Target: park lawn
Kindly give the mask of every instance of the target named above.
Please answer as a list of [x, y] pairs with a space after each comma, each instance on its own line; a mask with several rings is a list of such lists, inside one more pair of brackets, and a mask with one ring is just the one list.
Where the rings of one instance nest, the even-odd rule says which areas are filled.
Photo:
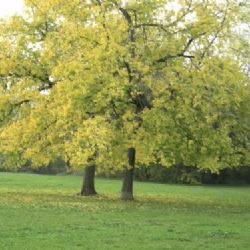
[[119, 200], [119, 192], [122, 181], [97, 179], [96, 184], [99, 195], [95, 197], [82, 197], [78, 195], [82, 178], [78, 176], [51, 176], [27, 174], [0, 173], [0, 249], [20, 250], [25, 249], [54, 249], [94, 249], [171, 249], [175, 250], [182, 249], [198, 250], [205, 249], [225, 249], [250, 250], [250, 187], [205, 186], [168, 185], [162, 184], [135, 182], [135, 202], [123, 202]]

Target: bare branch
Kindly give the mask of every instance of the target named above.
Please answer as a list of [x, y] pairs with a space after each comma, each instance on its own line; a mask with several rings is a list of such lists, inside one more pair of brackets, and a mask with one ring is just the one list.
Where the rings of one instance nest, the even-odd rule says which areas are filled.
[[15, 106], [21, 106], [23, 104], [30, 103], [30, 100], [28, 99], [24, 99], [26, 100], [23, 100], [13, 104]]
[[133, 27], [135, 28], [150, 27], [157, 27], [165, 31], [166, 33], [167, 31], [167, 30], [163, 24], [153, 23], [141, 23], [143, 24], [139, 24]]
[[130, 15], [126, 9], [121, 7], [117, 2], [117, 1], [112, 0], [114, 1], [112, 1], [113, 3], [118, 9], [122, 14], [128, 23], [130, 27], [133, 23], [132, 19]]
[[167, 55], [155, 61], [157, 63], [165, 62], [171, 59], [180, 58], [180, 57], [192, 59], [195, 58], [194, 56], [190, 55], [186, 55], [183, 53], [179, 53], [175, 55]]

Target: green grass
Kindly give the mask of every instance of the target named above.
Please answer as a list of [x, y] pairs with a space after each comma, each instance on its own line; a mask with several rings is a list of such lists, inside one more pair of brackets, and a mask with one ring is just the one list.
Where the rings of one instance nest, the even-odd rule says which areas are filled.
[[82, 197], [78, 195], [81, 183], [81, 177], [75, 176], [46, 176], [27, 174], [0, 173], [0, 249], [21, 249], [68, 249], [169, 249], [177, 250], [188, 249], [192, 250], [201, 249], [225, 249], [250, 250], [250, 187], [203, 186], [170, 185], [135, 182], [135, 194], [136, 200], [132, 202], [123, 202], [119, 200], [120, 181], [97, 179], [96, 185], [100, 195], [94, 198], [88, 197]]

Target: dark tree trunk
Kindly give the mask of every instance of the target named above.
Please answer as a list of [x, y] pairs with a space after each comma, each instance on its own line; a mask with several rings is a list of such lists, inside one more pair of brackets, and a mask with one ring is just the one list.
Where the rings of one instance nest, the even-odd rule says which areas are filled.
[[133, 178], [134, 174], [135, 160], [136, 152], [135, 148], [129, 148], [128, 151], [128, 158], [129, 168], [124, 170], [124, 176], [122, 188], [121, 195], [121, 199], [124, 200], [133, 200]]
[[96, 195], [94, 180], [95, 176], [95, 167], [94, 165], [90, 165], [85, 167], [85, 173], [83, 178], [83, 182], [81, 190], [81, 195], [87, 196]]

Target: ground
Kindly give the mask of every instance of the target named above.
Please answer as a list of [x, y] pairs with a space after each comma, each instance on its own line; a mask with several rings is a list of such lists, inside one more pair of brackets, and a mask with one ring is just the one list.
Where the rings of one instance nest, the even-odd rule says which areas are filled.
[[119, 200], [119, 192], [122, 181], [97, 179], [96, 185], [100, 195], [94, 198], [79, 196], [80, 187], [82, 178], [78, 176], [47, 176], [27, 174], [0, 173], [0, 249], [21, 250], [51, 249], [55, 250], [60, 249], [150, 249], [196, 250], [209, 249], [213, 250], [222, 249], [250, 250], [250, 187], [208, 186], [197, 186], [171, 185], [135, 182], [135, 202], [123, 202]]

